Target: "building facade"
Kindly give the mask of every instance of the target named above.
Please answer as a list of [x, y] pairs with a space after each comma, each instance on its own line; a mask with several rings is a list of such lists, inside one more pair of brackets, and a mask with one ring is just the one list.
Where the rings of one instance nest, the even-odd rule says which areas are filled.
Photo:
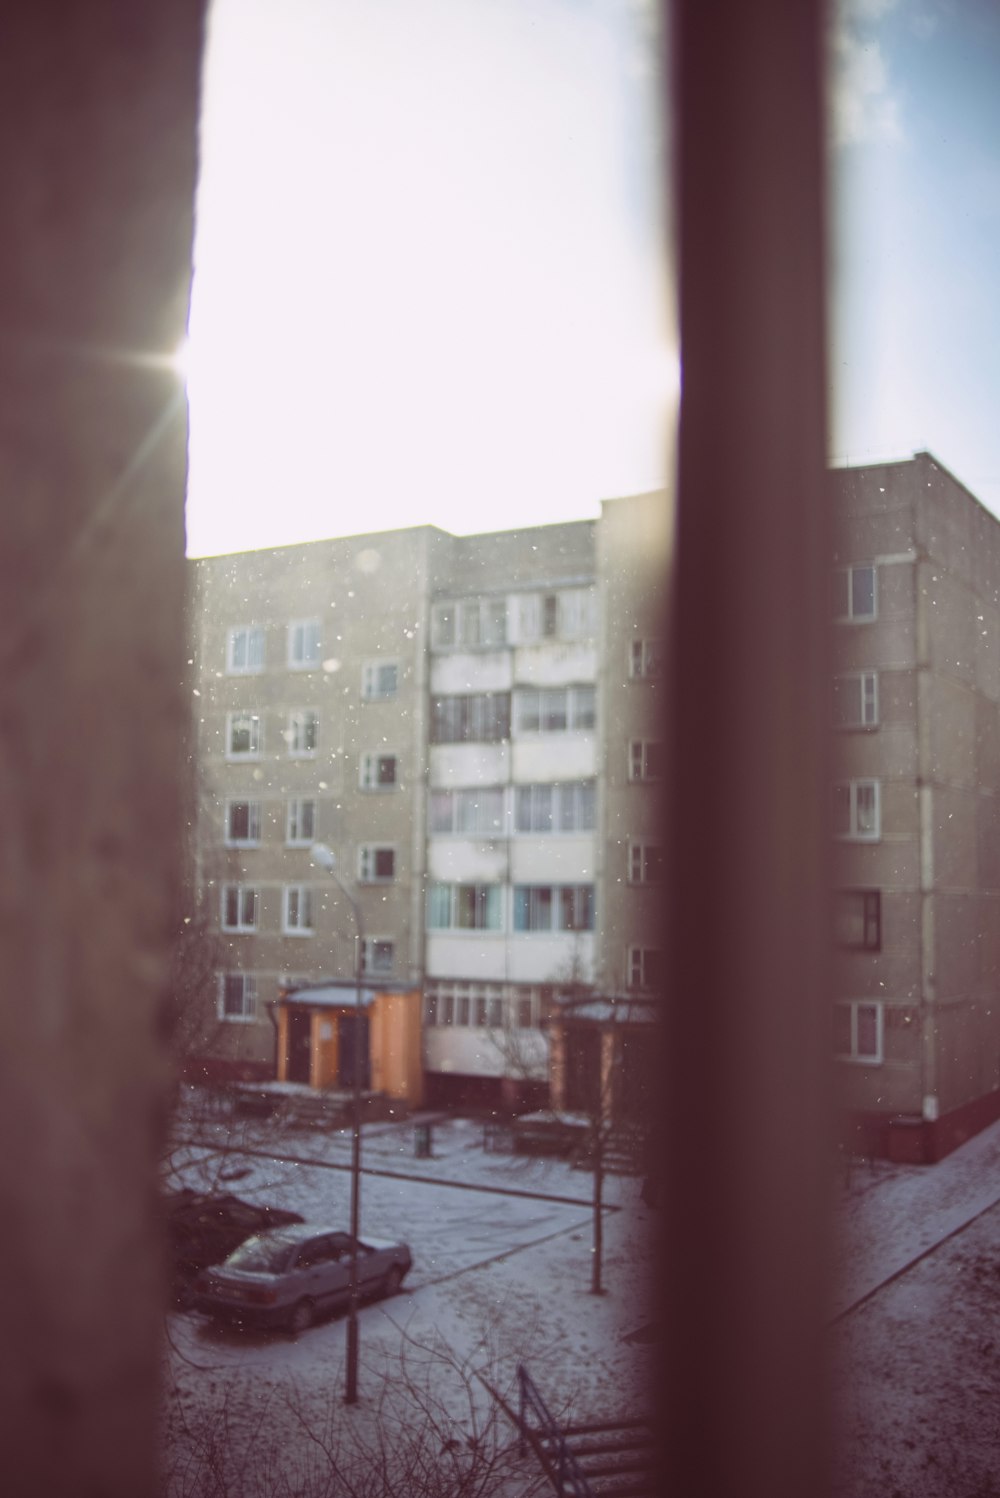
[[[660, 634], [651, 624], [664, 558], [651, 555], [650, 515], [664, 507], [664, 495], [606, 503], [599, 519], [461, 538], [427, 527], [197, 560], [194, 646], [201, 787], [198, 876], [205, 914], [224, 952], [210, 1000], [215, 1016], [200, 1069], [209, 1075], [274, 1075], [285, 1065], [274, 1016], [283, 991], [352, 974], [357, 910], [363, 929], [362, 962], [366, 985], [422, 990], [425, 1095], [430, 1103], [521, 1104], [547, 1095], [547, 1015], [560, 996], [599, 986], [607, 993], [652, 992], [659, 982], [652, 939], [641, 938], [648, 885], [659, 879], [660, 850], [640, 836], [654, 816], [660, 752], [655, 721]], [[349, 900], [309, 854], [316, 841], [332, 847]], [[615, 856], [607, 858], [609, 818], [615, 826]]]

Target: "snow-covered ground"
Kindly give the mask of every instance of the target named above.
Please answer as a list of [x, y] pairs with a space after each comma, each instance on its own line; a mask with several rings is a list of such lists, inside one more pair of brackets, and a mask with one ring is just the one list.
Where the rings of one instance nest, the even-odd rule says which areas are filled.
[[[292, 1492], [305, 1475], [315, 1487], [335, 1448], [338, 1461], [350, 1463], [350, 1443], [386, 1442], [386, 1413], [398, 1426], [434, 1423], [437, 1448], [478, 1440], [499, 1461], [486, 1492], [528, 1493], [535, 1483], [532, 1463], [505, 1466], [513, 1429], [504, 1418], [484, 1435], [492, 1405], [481, 1378], [516, 1404], [515, 1367], [525, 1362], [553, 1413], [580, 1418], [635, 1413], [648, 1408], [647, 1385], [655, 1345], [642, 1337], [654, 1316], [646, 1276], [657, 1217], [639, 1202], [640, 1180], [608, 1177], [604, 1219], [603, 1296], [590, 1294], [592, 1263], [591, 1177], [558, 1160], [529, 1160], [483, 1151], [483, 1129], [469, 1120], [451, 1119], [433, 1126], [433, 1158], [415, 1156], [413, 1123], [366, 1126], [363, 1145], [362, 1234], [406, 1239], [415, 1263], [401, 1296], [364, 1307], [360, 1315], [360, 1405], [347, 1411], [342, 1403], [347, 1318], [338, 1315], [293, 1340], [285, 1335], [226, 1330], [191, 1312], [168, 1317], [165, 1462], [169, 1492], [179, 1498], [218, 1493]], [[176, 1184], [232, 1190], [247, 1200], [294, 1209], [310, 1220], [342, 1225], [349, 1220], [350, 1177], [346, 1170], [183, 1146], [175, 1153]], [[350, 1156], [349, 1134], [294, 1131], [273, 1145], [279, 1152], [346, 1167]], [[270, 1136], [266, 1123], [239, 1127], [240, 1144], [266, 1151]], [[212, 1126], [221, 1144], [226, 1125]]]
[[[432, 1159], [416, 1158], [412, 1122], [368, 1125], [364, 1136], [363, 1233], [406, 1238], [415, 1263], [403, 1295], [361, 1311], [361, 1403], [349, 1411], [342, 1404], [346, 1320], [336, 1316], [299, 1337], [225, 1330], [190, 1312], [169, 1317], [166, 1374], [165, 1458], [170, 1498], [275, 1495], [349, 1491], [323, 1483], [337, 1463], [356, 1470], [375, 1449], [391, 1448], [398, 1463], [412, 1458], [403, 1432], [424, 1431], [435, 1459], [453, 1452], [485, 1452], [481, 1492], [520, 1498], [536, 1490], [534, 1468], [512, 1456], [509, 1422], [488, 1425], [492, 1406], [479, 1377], [516, 1403], [515, 1366], [524, 1361], [555, 1415], [579, 1418], [630, 1414], [650, 1407], [649, 1379], [658, 1344], [647, 1336], [654, 1314], [649, 1272], [660, 1215], [640, 1204], [638, 1179], [613, 1177], [606, 1184], [604, 1296], [591, 1295], [591, 1178], [559, 1161], [520, 1159], [484, 1151], [482, 1129], [468, 1119], [434, 1124]], [[848, 1183], [838, 1183], [839, 1227], [833, 1339], [837, 1396], [835, 1498], [1000, 1498], [1000, 1123], [933, 1168], [856, 1163]], [[184, 1184], [230, 1188], [246, 1199], [294, 1208], [310, 1219], [346, 1224], [349, 1207], [349, 1135], [315, 1131], [274, 1134], [270, 1125], [240, 1125], [239, 1142], [263, 1152], [258, 1156], [180, 1148], [175, 1159]], [[265, 1158], [269, 1148], [343, 1169]], [[422, 1491], [415, 1478], [399, 1491]]]

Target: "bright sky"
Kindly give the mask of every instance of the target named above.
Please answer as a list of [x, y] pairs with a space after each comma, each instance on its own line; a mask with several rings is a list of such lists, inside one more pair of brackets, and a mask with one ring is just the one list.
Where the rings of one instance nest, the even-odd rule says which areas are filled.
[[653, 5], [634, 0], [214, 0], [208, 46], [190, 350], [191, 449], [188, 514], [189, 552], [203, 554], [425, 522], [465, 533], [593, 515], [601, 498], [655, 487], [665, 479], [664, 415], [676, 374], [658, 247]]
[[[189, 551], [202, 554], [427, 522], [461, 533], [595, 515], [599, 500], [661, 484], [677, 379], [661, 253], [652, 0], [214, 0], [209, 37], [191, 337]], [[1000, 515], [1000, 3], [996, 0], [844, 0], [832, 25], [831, 461], [874, 462], [927, 448]]]

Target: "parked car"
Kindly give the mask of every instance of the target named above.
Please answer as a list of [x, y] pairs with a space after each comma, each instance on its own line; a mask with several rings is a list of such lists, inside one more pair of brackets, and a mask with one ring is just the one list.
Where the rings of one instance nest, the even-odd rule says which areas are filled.
[[[320, 1313], [348, 1304], [350, 1290], [351, 1238], [346, 1232], [313, 1224], [292, 1224], [258, 1233], [239, 1246], [222, 1264], [205, 1270], [197, 1279], [195, 1307], [217, 1318], [268, 1327], [283, 1326], [295, 1334], [309, 1327]], [[407, 1245], [368, 1238], [358, 1241], [357, 1264], [359, 1295], [395, 1295], [413, 1262]]]
[[165, 1195], [163, 1202], [172, 1278], [172, 1297], [176, 1305], [191, 1306], [198, 1273], [211, 1265], [219, 1264], [250, 1236], [264, 1230], [304, 1221], [299, 1213], [276, 1207], [255, 1205], [228, 1194], [205, 1194], [186, 1189]]

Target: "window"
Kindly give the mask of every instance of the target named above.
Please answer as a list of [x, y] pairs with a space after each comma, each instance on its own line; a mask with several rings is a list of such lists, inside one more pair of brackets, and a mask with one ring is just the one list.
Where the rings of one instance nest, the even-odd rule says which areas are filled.
[[876, 890], [840, 890], [834, 894], [834, 933], [836, 944], [843, 948], [869, 950], [881, 950], [881, 909], [880, 892]]
[[364, 845], [359, 849], [358, 866], [358, 878], [361, 883], [389, 883], [395, 878], [395, 850], [392, 846]]
[[439, 697], [432, 699], [431, 738], [434, 743], [486, 742], [500, 742], [510, 738], [510, 693], [484, 693], [470, 695]]
[[427, 1026], [467, 1026], [475, 1028], [501, 1030], [504, 1026], [505, 999], [502, 987], [496, 984], [482, 983], [440, 982], [427, 985], [425, 990], [424, 1021]]
[[631, 990], [660, 990], [663, 982], [663, 954], [660, 949], [637, 946], [629, 946], [627, 956], [626, 985]]
[[257, 801], [227, 801], [225, 811], [225, 843], [229, 846], [257, 846], [260, 841], [261, 819], [261, 804]]
[[318, 713], [310, 709], [297, 709], [289, 713], [286, 735], [289, 756], [310, 757], [316, 754], [318, 739]]
[[304, 885], [291, 885], [284, 888], [283, 895], [283, 933], [295, 935], [313, 935], [312, 889]]
[[394, 790], [397, 785], [397, 756], [389, 754], [373, 753], [363, 753], [360, 760], [359, 782], [362, 789], [371, 790]]
[[665, 876], [665, 851], [662, 846], [642, 841], [630, 841], [628, 852], [628, 880], [630, 884], [661, 884]]
[[517, 786], [515, 796], [515, 831], [536, 833], [589, 831], [594, 830], [596, 818], [596, 781], [548, 783]]
[[877, 673], [873, 671], [847, 674], [834, 677], [832, 685], [832, 718], [834, 728], [870, 728], [878, 725], [878, 708]]
[[367, 662], [362, 669], [362, 698], [366, 700], [382, 700], [395, 697], [398, 689], [398, 665], [395, 661], [381, 662]]
[[832, 580], [832, 615], [835, 620], [843, 622], [867, 622], [875, 619], [877, 602], [876, 569], [874, 565], [869, 564], [834, 569]]
[[321, 656], [321, 633], [319, 620], [292, 621], [288, 627], [288, 666], [294, 669], [308, 669], [319, 664]]
[[833, 786], [832, 799], [833, 833], [836, 838], [854, 841], [877, 841], [880, 837], [880, 786], [877, 780], [859, 779], [839, 783]]
[[432, 792], [430, 798], [430, 830], [432, 835], [451, 834], [492, 837], [502, 835], [505, 827], [503, 788], [497, 787]]
[[362, 970], [368, 974], [391, 974], [394, 964], [394, 941], [383, 937], [365, 937], [362, 942]]
[[544, 596], [541, 600], [541, 612], [540, 619], [542, 636], [548, 638], [556, 637], [558, 630], [558, 596], [554, 594]]
[[555, 886], [557, 887], [517, 885], [514, 889], [514, 930], [520, 932], [575, 931], [588, 931], [594, 929], [594, 891], [591, 885]]
[[588, 685], [563, 688], [520, 688], [515, 695], [515, 720], [517, 733], [538, 732], [542, 733], [589, 729], [594, 727], [596, 696], [594, 687]]
[[254, 975], [240, 972], [219, 973], [218, 1015], [222, 1021], [253, 1021], [256, 1017], [256, 981]]
[[257, 929], [258, 909], [258, 891], [252, 886], [236, 884], [226, 884], [222, 890], [222, 929], [232, 932], [253, 932]]
[[502, 930], [502, 891], [500, 885], [466, 884], [435, 884], [428, 887], [427, 922], [429, 929], [489, 930]]
[[254, 674], [263, 671], [265, 654], [265, 641], [264, 630], [259, 626], [241, 626], [230, 629], [227, 636], [227, 670], [229, 674]]
[[662, 742], [645, 740], [631, 740], [628, 747], [628, 758], [629, 780], [635, 782], [643, 781], [648, 782], [659, 781], [663, 778], [665, 761], [665, 746]]
[[262, 748], [262, 723], [260, 715], [256, 713], [237, 712], [227, 714], [226, 727], [226, 754], [228, 758], [246, 758], [259, 756]]
[[296, 846], [310, 846], [315, 839], [315, 801], [310, 798], [290, 798], [287, 804], [286, 844]]
[[884, 1008], [882, 1002], [858, 1001], [839, 1001], [834, 1006], [834, 1050], [837, 1058], [858, 1064], [875, 1065], [883, 1062]]
[[629, 650], [629, 675], [633, 680], [656, 677], [662, 673], [664, 665], [663, 645], [659, 640], [637, 639], [631, 642]]
[[433, 608], [431, 630], [433, 648], [438, 650], [465, 649], [488, 649], [503, 646], [507, 640], [507, 604], [505, 596], [436, 603]]

